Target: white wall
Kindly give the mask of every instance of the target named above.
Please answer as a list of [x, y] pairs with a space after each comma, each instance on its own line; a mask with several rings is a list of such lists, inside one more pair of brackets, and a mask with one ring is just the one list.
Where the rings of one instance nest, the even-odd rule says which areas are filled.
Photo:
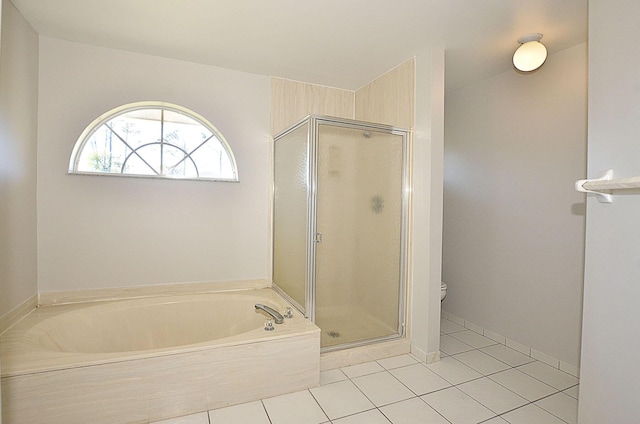
[[[601, 423], [636, 423], [640, 414], [640, 368], [637, 361], [640, 356], [640, 209], [640, 190], [634, 193], [614, 195], [613, 204], [601, 204], [589, 195], [587, 203], [587, 215], [582, 363], [579, 410], [580, 424]], [[633, 1], [618, 1], [590, 0], [589, 57], [589, 104], [588, 177], [596, 177], [601, 170], [613, 169], [617, 177], [640, 176], [640, 75], [638, 69], [640, 59], [633, 46], [640, 44], [640, 3]]]
[[413, 223], [411, 253], [412, 290], [411, 299], [411, 338], [412, 352], [423, 359], [430, 362], [435, 359], [434, 354], [439, 351], [440, 323], [440, 289], [442, 254], [443, 178], [444, 129], [445, 123], [445, 100], [444, 85], [445, 55], [443, 49], [434, 47], [428, 52], [416, 56], [415, 115], [415, 124], [413, 154], [413, 198], [412, 217]]
[[510, 71], [447, 94], [446, 103], [443, 279], [450, 287], [442, 309], [487, 329], [575, 366], [579, 364], [584, 236], [584, 196], [573, 190], [574, 181], [584, 176], [586, 159], [587, 77], [587, 45], [582, 44], [550, 56], [544, 66], [535, 73], [526, 76]]
[[0, 317], [37, 294], [36, 236], [36, 157], [37, 123], [38, 61], [38, 36], [10, 1], [4, 0], [2, 4], [2, 14], [0, 58]]
[[[39, 288], [41, 292], [170, 283], [268, 278], [269, 226], [269, 184], [270, 180], [269, 133], [270, 78], [208, 66], [40, 37], [40, 56], [38, 151], [38, 258]], [[202, 182], [66, 175], [72, 148], [83, 129], [99, 115], [117, 106], [142, 100], [160, 100], [184, 106], [204, 116], [220, 130], [230, 144], [237, 161], [240, 183]]]

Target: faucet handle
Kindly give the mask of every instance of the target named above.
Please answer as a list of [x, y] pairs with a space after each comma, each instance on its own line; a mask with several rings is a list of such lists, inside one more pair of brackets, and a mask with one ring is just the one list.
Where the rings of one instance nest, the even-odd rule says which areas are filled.
[[283, 314], [284, 318], [293, 318], [293, 314], [292, 309], [291, 307], [286, 307], [284, 312]]
[[264, 324], [265, 325], [264, 330], [267, 331], [272, 331], [276, 328], [274, 328], [274, 323], [273, 319], [270, 318], [266, 320]]

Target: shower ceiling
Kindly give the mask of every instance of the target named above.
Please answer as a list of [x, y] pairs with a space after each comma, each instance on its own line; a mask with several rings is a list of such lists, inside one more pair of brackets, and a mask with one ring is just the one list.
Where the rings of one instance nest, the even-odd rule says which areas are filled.
[[446, 48], [447, 89], [452, 90], [510, 69], [512, 55], [522, 34], [542, 32], [550, 54], [587, 41], [587, 0], [345, 0], [55, 0], [11, 0], [40, 35], [206, 64], [259, 74], [276, 76], [353, 90], [358, 88], [410, 57], [428, 51], [431, 46]]

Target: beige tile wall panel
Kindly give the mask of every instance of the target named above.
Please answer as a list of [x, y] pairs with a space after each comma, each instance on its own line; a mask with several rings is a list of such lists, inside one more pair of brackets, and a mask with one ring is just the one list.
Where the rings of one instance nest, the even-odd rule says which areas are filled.
[[273, 77], [271, 81], [271, 131], [273, 136], [309, 115], [322, 115], [354, 119], [354, 92], [340, 89]]
[[2, 378], [2, 423], [7, 424], [33, 424], [140, 423], [184, 415], [315, 387], [319, 384], [319, 332], [267, 341], [173, 355]]
[[412, 58], [388, 72], [356, 91], [355, 96], [355, 119], [360, 120], [385, 124], [407, 129], [414, 128], [414, 86], [415, 62]]

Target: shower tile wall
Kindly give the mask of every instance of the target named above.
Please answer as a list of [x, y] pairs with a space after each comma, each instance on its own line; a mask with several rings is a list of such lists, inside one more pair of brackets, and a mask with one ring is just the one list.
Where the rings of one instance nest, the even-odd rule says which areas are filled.
[[354, 119], [354, 92], [350, 91], [273, 77], [271, 81], [271, 134], [275, 135], [299, 121], [308, 115], [322, 115]]
[[359, 120], [382, 123], [408, 129], [414, 128], [414, 104], [415, 61], [413, 58], [401, 64], [355, 92], [355, 119]]

